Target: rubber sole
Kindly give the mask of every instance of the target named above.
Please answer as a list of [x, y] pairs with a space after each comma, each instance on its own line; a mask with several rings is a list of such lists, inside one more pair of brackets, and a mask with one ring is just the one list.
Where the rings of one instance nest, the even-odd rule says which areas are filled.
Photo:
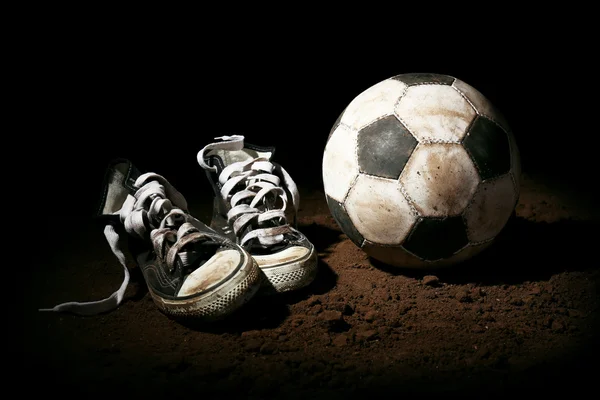
[[259, 267], [264, 275], [261, 294], [270, 294], [281, 293], [299, 289], [307, 286], [315, 280], [318, 268], [318, 261], [316, 252], [314, 246], [311, 246], [309, 253], [301, 259], [291, 261], [283, 264], [266, 267]]
[[249, 301], [261, 288], [262, 279], [260, 270], [255, 260], [244, 252], [244, 265], [226, 282], [213, 289], [194, 297], [183, 299], [166, 299], [149, 288], [150, 293], [154, 302], [162, 312], [175, 318], [192, 318], [196, 320], [211, 321], [223, 319]]

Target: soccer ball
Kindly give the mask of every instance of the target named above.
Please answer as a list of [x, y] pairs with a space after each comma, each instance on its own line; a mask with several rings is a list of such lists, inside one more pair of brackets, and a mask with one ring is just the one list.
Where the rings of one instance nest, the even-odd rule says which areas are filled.
[[520, 192], [520, 156], [513, 134], [501, 113], [476, 89], [464, 82], [451, 76], [436, 74], [401, 74], [377, 83], [360, 94], [349, 103], [332, 128], [323, 153], [322, 170], [324, 189], [329, 210], [344, 234], [372, 258], [393, 266], [412, 268], [423, 268], [453, 265], [471, 258], [490, 245], [504, 228], [515, 208]]

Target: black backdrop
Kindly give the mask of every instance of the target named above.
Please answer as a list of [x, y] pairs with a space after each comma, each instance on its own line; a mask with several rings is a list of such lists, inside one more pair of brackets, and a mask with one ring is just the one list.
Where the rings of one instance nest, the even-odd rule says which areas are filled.
[[326, 44], [318, 48], [300, 45], [255, 46], [251, 43], [236, 47], [224, 46], [194, 49], [127, 45], [116, 46], [73, 41], [59, 46], [43, 47], [35, 56], [31, 68], [32, 89], [30, 99], [34, 112], [29, 117], [40, 133], [32, 144], [42, 187], [59, 208], [68, 204], [69, 212], [87, 214], [97, 198], [105, 165], [114, 157], [128, 157], [143, 169], [161, 173], [185, 194], [200, 193], [209, 189], [196, 158], [196, 153], [216, 136], [227, 134], [244, 134], [249, 143], [277, 146], [277, 158], [299, 183], [319, 187], [321, 183], [321, 162], [324, 146], [331, 127], [344, 107], [358, 94], [377, 82], [397, 74], [412, 72], [432, 72], [452, 75], [476, 87], [504, 112], [516, 135], [525, 172], [541, 172], [573, 183], [588, 191], [595, 181], [597, 138], [594, 79], [587, 56], [574, 49], [507, 47], [494, 52], [470, 53], [468, 57], [456, 51], [376, 52], [353, 53]]

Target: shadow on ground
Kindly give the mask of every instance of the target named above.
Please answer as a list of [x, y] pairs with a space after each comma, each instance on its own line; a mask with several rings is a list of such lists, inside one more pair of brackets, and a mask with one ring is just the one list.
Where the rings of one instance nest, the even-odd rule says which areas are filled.
[[258, 295], [252, 299], [245, 305], [222, 321], [203, 323], [195, 321], [178, 321], [189, 328], [198, 331], [217, 333], [239, 333], [252, 330], [277, 328], [290, 314], [289, 306], [304, 300], [315, 294], [325, 294], [334, 287], [337, 281], [337, 274], [325, 263], [319, 260], [317, 275], [312, 283], [304, 288], [290, 292], [270, 295]]
[[[225, 320], [216, 323], [202, 324], [191, 321], [181, 321], [185, 325], [194, 330], [217, 333], [238, 333], [251, 330], [270, 328], [276, 328], [290, 315], [289, 306], [307, 299], [313, 295], [325, 294], [335, 287], [338, 278], [336, 273], [319, 257], [318, 264], [318, 272], [313, 282], [305, 288], [281, 294], [257, 296], [248, 303]], [[315, 247], [315, 251], [319, 254], [326, 252], [330, 245], [338, 241], [341, 234], [339, 231], [312, 223], [308, 225], [301, 225], [297, 228], [306, 235]]]
[[476, 283], [482, 285], [517, 284], [529, 281], [547, 280], [554, 274], [567, 271], [581, 271], [596, 267], [597, 233], [600, 228], [600, 223], [593, 221], [563, 220], [551, 223], [543, 222], [535, 222], [514, 216], [509, 222], [493, 244], [481, 253], [464, 263], [449, 267], [427, 270], [401, 269], [371, 259], [371, 263], [376, 267], [387, 272], [419, 278], [425, 275], [434, 274], [443, 282], [454, 284]]

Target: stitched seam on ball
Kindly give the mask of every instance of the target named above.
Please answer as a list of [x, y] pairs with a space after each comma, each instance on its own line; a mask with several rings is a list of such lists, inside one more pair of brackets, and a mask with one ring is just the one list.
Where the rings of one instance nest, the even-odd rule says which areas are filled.
[[471, 242], [469, 242], [461, 248], [456, 251], [451, 255], [445, 259], [443, 258], [440, 260], [446, 260], [452, 257], [457, 255], [469, 247], [471, 247]]
[[466, 206], [460, 215], [461, 215], [466, 230], [467, 236], [467, 237], [470, 241], [470, 237], [471, 231], [467, 222], [467, 215], [466, 215], [471, 206], [475, 203], [476, 196], [479, 194], [484, 183], [486, 183], [495, 179], [496, 179], [500, 178], [498, 177], [494, 178], [491, 178], [485, 181], [484, 181], [480, 179], [479, 183], [477, 185], [476, 189], [472, 195], [471, 198]]
[[[359, 128], [355, 128], [351, 127], [348, 125], [346, 125], [348, 128], [353, 130], [357, 134], [357, 138], [361, 130], [362, 130], [368, 126], [385, 118], [392, 116], [397, 117], [393, 111], [392, 112], [391, 114], [385, 114], [381, 115], [378, 117], [373, 119]], [[357, 149], [358, 147], [358, 142], [357, 144]]]
[[[508, 137], [509, 142], [509, 146], [510, 160], [511, 158], [510, 164], [510, 168], [511, 172], [513, 171], [513, 167], [515, 164], [515, 157], [517, 157], [518, 153], [518, 149], [516, 141], [514, 137], [514, 133], [510, 132], [506, 132]], [[513, 150], [513, 146], [515, 150], [514, 152]]]
[[400, 191], [408, 205], [411, 211], [412, 216], [416, 218], [411, 225], [410, 229], [408, 231], [408, 236], [407, 234], [399, 244], [403, 243], [407, 238], [414, 227], [417, 221], [421, 216], [417, 209], [415, 208], [414, 204], [414, 200], [407, 194], [405, 189], [399, 180], [399, 178], [397, 179], [386, 178], [368, 174], [363, 172], [362, 174], [376, 179], [382, 181], [384, 181], [390, 184], [397, 184], [400, 189]]
[[462, 143], [462, 147], [468, 155], [469, 157], [470, 162], [472, 163], [478, 173], [478, 175], [480, 182], [483, 182], [482, 175], [483, 177], [483, 173], [482, 171], [479, 167], [477, 163], [476, 164], [475, 159], [473, 155], [468, 148], [468, 147], [463, 144]]
[[393, 115], [398, 119], [407, 130], [417, 142], [417, 143], [421, 143], [420, 142], [419, 138], [415, 135], [408, 124], [397, 114], [396, 110], [396, 106], [395, 105]]
[[469, 98], [460, 90], [455, 86], [454, 87], [455, 80], [451, 86], [454, 90], [456, 90], [463, 99], [473, 108], [477, 115], [483, 115]]
[[486, 179], [481, 181], [480, 184], [489, 183], [493, 183], [507, 176], [507, 175], [511, 174], [511, 171], [509, 171], [501, 175]]
[[[466, 131], [467, 133], [463, 138], [461, 142], [465, 140], [470, 133], [471, 128], [477, 119], [479, 117], [483, 117], [491, 121], [505, 133], [509, 142], [509, 148], [511, 141], [510, 128], [506, 129], [494, 118], [487, 114], [482, 113], [470, 100], [465, 94], [453, 85], [452, 86], [473, 108], [475, 110], [478, 117], [475, 117]], [[513, 162], [513, 153], [511, 148], [509, 151], [511, 159], [511, 167]], [[492, 108], [494, 106], [491, 104]]]
[[513, 204], [514, 204], [513, 208], [514, 210], [517, 206], [519, 201], [520, 189], [518, 186], [516, 179], [512, 170], [509, 172], [513, 186], [514, 192], [513, 197], [514, 195]]
[[[509, 136], [509, 132], [496, 120], [490, 116], [483, 114], [479, 115], [489, 120], [499, 127], [507, 136]], [[510, 143], [510, 138], [508, 138], [508, 139]]]
[[406, 94], [409, 87], [408, 85], [407, 85], [402, 92], [402, 93], [398, 98], [394, 104], [392, 113], [403, 125], [412, 136], [419, 142], [418, 138], [416, 137], [412, 131], [407, 123], [401, 118], [397, 112], [397, 109], [401, 100], [403, 99]]
[[469, 225], [467, 219], [467, 211], [472, 204], [474, 203], [474, 199], [476, 195], [479, 191], [479, 185], [478, 187], [473, 195], [473, 196], [469, 203], [465, 208], [461, 214], [461, 218], [463, 222], [465, 229], [466, 235], [469, 242], [470, 244], [471, 230], [469, 229]]
[[[412, 215], [416, 217], [421, 217], [420, 213], [418, 211], [414, 205], [415, 201], [409, 196], [403, 184], [399, 181], [398, 180], [398, 185], [402, 194], [407, 202], [411, 210]], [[413, 221], [413, 227], [415, 223]]]
[[[355, 185], [359, 175], [361, 174], [380, 181], [383, 181], [389, 184], [396, 184], [399, 186], [401, 194], [402, 194], [410, 209], [413, 216], [418, 218], [420, 215], [414, 206], [412, 200], [405, 191], [404, 187], [398, 180], [394, 179], [381, 177], [361, 172], [355, 178], [351, 184], [349, 189], [343, 202], [343, 207], [346, 208], [345, 205], [347, 199], [349, 195], [350, 189]], [[411, 226], [409, 233], [411, 232], [416, 222], [414, 221]], [[366, 240], [363, 236], [363, 241], [360, 247], [364, 246]], [[401, 243], [405, 241], [408, 235], [404, 237]], [[346, 212], [348, 214], [347, 209]]]
[[355, 185], [358, 179], [359, 174], [360, 176], [360, 171], [359, 173], [357, 173], [348, 186], [348, 189], [347, 189], [342, 202], [340, 203], [344, 206], [351, 190]]
[[[417, 150], [421, 144], [417, 144], [411, 153], [411, 154], [397, 180], [401, 192], [405, 199], [408, 203], [414, 216], [418, 218], [422, 216], [418, 210], [415, 205], [416, 203], [412, 197], [408, 195], [408, 193], [404, 185], [401, 180], [402, 176], [404, 172], [409, 170], [411, 162], [414, 154]], [[412, 224], [414, 228], [416, 222]]]
[[427, 139], [419, 140], [420, 145], [421, 144], [456, 144], [458, 145], [462, 144], [462, 139], [460, 140], [454, 140], [434, 139]]
[[358, 131], [352, 127], [344, 123], [339, 122], [338, 127], [341, 127], [349, 131], [354, 134], [354, 159], [356, 167], [356, 173], [348, 185], [342, 198], [341, 203], [345, 203], [351, 189], [354, 185], [360, 172], [360, 167], [358, 164]]
[[[407, 249], [402, 245], [402, 249], [412, 256], [418, 259], [423, 262], [430, 263], [433, 261], [429, 260], [428, 260], [421, 257], [412, 252]], [[405, 239], [403, 243], [410, 237], [415, 227], [414, 225], [410, 233]]]
[[490, 178], [486, 180], [480, 180], [477, 186], [475, 191], [471, 197], [471, 198], [461, 214], [460, 214], [463, 219], [467, 234], [467, 238], [469, 238], [471, 232], [468, 225], [467, 220], [467, 213], [470, 208], [474, 203], [477, 196], [481, 191], [484, 184], [492, 183], [502, 178], [507, 174], [504, 174], [499, 176]]
[[[399, 178], [398, 179], [388, 178], [382, 177], [361, 172], [360, 174], [373, 178], [377, 180], [384, 181], [390, 184], [397, 184], [400, 189], [400, 191], [404, 197], [408, 204], [412, 212], [413, 216], [419, 217], [421, 216], [417, 210], [414, 206], [414, 200], [409, 196]], [[358, 180], [358, 175], [357, 178]]]
[[[484, 117], [488, 119], [494, 123], [506, 133], [510, 132], [510, 128], [506, 129], [494, 118], [488, 114], [485, 114], [479, 110], [467, 96], [461, 91], [456, 87], [453, 84], [452, 86], [473, 108], [478, 116]], [[495, 109], [494, 105], [490, 103], [490, 106]], [[489, 102], [489, 100], [484, 96], [485, 100]]]
[[411, 87], [415, 86], [430, 85], [445, 86], [449, 86], [453, 87], [454, 83], [456, 82], [456, 78], [452, 77], [453, 79], [453, 81], [451, 83], [447, 84], [448, 83], [434, 82], [421, 82], [413, 83], [407, 86]]
[[[354, 160], [356, 164], [357, 168], [357, 172], [354, 177], [349, 184], [342, 201], [345, 209], [345, 203], [349, 195], [350, 191], [354, 186], [360, 174], [360, 166], [358, 162], [358, 132], [353, 128], [345, 124], [343, 125], [353, 132], [357, 132], [354, 139]], [[364, 242], [364, 237], [363, 240]]]
[[[353, 179], [352, 180], [344, 197], [344, 206], [349, 194], [351, 189], [353, 188], [357, 181], [361, 168], [359, 163], [358, 152], [358, 142], [359, 144], [358, 135], [358, 130], [355, 129], [351, 127], [348, 128], [353, 132], [357, 132], [356, 133], [354, 137], [354, 160], [356, 164], [357, 168], [357, 173]], [[364, 242], [364, 236], [363, 238], [363, 244]], [[361, 242], [361, 246], [362, 248], [362, 244]]]
[[396, 110], [400, 101], [403, 99], [406, 94], [409, 87], [409, 86], [405, 84], [406, 85], [402, 92], [395, 102], [393, 106], [393, 115], [394, 113], [397, 117]]
[[351, 133], [358, 134], [359, 130], [345, 123], [340, 122], [337, 127], [336, 129], [337, 131], [337, 128], [342, 127], [350, 131]]
[[[415, 135], [408, 124], [398, 115], [396, 111], [397, 104], [395, 105], [393, 115], [399, 120], [416, 141], [420, 144], [461, 144], [464, 137], [462, 139], [454, 140], [435, 139], [429, 138], [420, 139], [419, 137]], [[468, 133], [469, 125], [465, 131]]]
[[[470, 151], [468, 147], [461, 143], [462, 146], [469, 156], [469, 158], [477, 171], [479, 175], [481, 182], [487, 182], [499, 177], [494, 177], [483, 180], [483, 172], [475, 161], [475, 157], [473, 155]], [[480, 116], [477, 116], [472, 122], [471, 126], [468, 128], [468, 132], [463, 139], [463, 142], [470, 135], [470, 131], [471, 127]], [[509, 169], [508, 173], [512, 172], [512, 152], [510, 148], [510, 138], [508, 138], [509, 142], [509, 156], [511, 156], [511, 166]], [[501, 128], [504, 133], [508, 135], [506, 131], [498, 124], [496, 125]], [[505, 175], [505, 174], [498, 176], [501, 177]], [[486, 118], [488, 117], [482, 116]]]
[[390, 116], [394, 116], [399, 119], [395, 112], [395, 108], [396, 106], [394, 104], [394, 109], [391, 113], [387, 113], [379, 116], [375, 118], [364, 124], [358, 128], [352, 126], [340, 121], [337, 126], [338, 127], [342, 126], [343, 127], [358, 135], [361, 130], [370, 125], [380, 120]]
[[460, 144], [463, 144], [466, 139], [466, 138], [470, 136], [471, 130], [474, 125], [476, 121], [480, 116], [477, 112], [475, 116], [466, 128], [465, 130], [465, 134], [464, 135], [460, 141]]
[[393, 115], [398, 119], [414, 138], [418, 141], [418, 139], [413, 133], [407, 123], [401, 118], [397, 112], [397, 108], [398, 108], [400, 102], [405, 96], [409, 87], [408, 84], [404, 89], [401, 94], [396, 101], [393, 106]]
[[469, 244], [471, 247], [480, 245], [488, 243], [492, 241], [497, 237], [495, 236], [489, 239], [484, 240], [475, 242], [470, 242]]
[[[495, 177], [490, 178], [484, 181], [480, 181], [468, 204], [465, 208], [461, 214], [464, 224], [466, 229], [467, 237], [470, 240], [471, 231], [467, 222], [467, 213], [470, 208], [475, 202], [476, 197], [481, 191], [484, 184], [493, 183], [503, 178], [507, 175], [510, 175], [511, 179], [513, 178], [511, 172]], [[515, 196], [516, 192], [513, 192], [513, 197]], [[484, 240], [479, 242], [485, 242]], [[480, 243], [478, 242], [472, 242], [475, 243]]]
[[392, 183], [397, 183], [398, 181], [398, 179], [396, 178], [392, 178], [384, 177], [376, 175], [370, 174], [366, 172], [361, 171], [360, 174], [365, 176], [370, 177], [375, 179], [384, 181]]

